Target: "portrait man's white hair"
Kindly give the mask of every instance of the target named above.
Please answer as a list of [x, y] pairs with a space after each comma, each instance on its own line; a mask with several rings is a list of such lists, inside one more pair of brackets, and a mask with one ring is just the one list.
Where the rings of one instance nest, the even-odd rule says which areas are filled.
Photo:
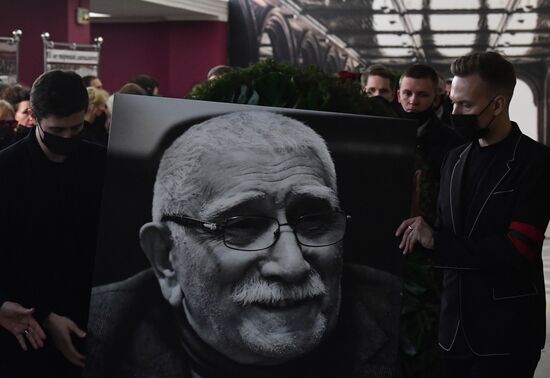
[[328, 186], [336, 191], [336, 176], [334, 164], [323, 139], [315, 131], [296, 120], [273, 112], [246, 111], [231, 113], [214, 118], [192, 127], [174, 141], [164, 154], [158, 169], [154, 188], [153, 207], [153, 219], [158, 220], [163, 214], [186, 212], [196, 206], [197, 201], [208, 202], [208, 193], [204, 189], [204, 173], [202, 163], [205, 155], [215, 153], [221, 155], [235, 149], [281, 153], [296, 152], [304, 152], [321, 161], [326, 170], [326, 178]]

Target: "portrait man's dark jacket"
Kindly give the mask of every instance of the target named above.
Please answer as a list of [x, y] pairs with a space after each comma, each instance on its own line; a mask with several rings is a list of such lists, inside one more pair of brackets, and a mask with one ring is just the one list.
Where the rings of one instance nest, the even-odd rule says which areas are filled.
[[204, 378], [287, 377], [359, 377], [388, 378], [393, 376], [397, 353], [397, 339], [401, 281], [393, 275], [368, 267], [355, 265], [345, 267], [342, 306], [340, 320], [333, 337], [318, 350], [285, 366], [260, 368], [236, 364], [204, 344], [188, 326], [182, 327], [178, 325], [178, 318], [183, 316], [181, 311], [175, 311], [162, 296], [156, 278], [151, 270], [144, 271], [125, 281], [94, 288], [92, 296], [88, 340], [87, 368], [84, 377], [98, 377], [171, 378], [190, 377], [191, 367]]
[[493, 158], [481, 177], [475, 180], [477, 185], [471, 197], [465, 196], [463, 184], [466, 174], [469, 155], [477, 142], [466, 144], [451, 151], [443, 166], [438, 207], [438, 223], [435, 236], [434, 258], [437, 265], [444, 268], [444, 274], [439, 339], [442, 348], [450, 350], [457, 336], [457, 331], [463, 328], [467, 343], [475, 355], [498, 355], [539, 350], [545, 345], [545, 296], [541, 253], [544, 234], [550, 214], [550, 149], [522, 134], [515, 123], [510, 133], [496, 148]]

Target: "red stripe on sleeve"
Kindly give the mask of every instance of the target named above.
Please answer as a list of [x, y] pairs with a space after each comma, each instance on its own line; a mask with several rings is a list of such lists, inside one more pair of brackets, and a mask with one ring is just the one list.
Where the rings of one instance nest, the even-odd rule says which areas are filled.
[[513, 244], [515, 248], [518, 252], [524, 256], [530, 260], [528, 261], [534, 262], [535, 260], [535, 256], [531, 249], [527, 246], [521, 241], [517, 239], [510, 236], [508, 236], [508, 237]]
[[536, 245], [542, 244], [544, 239], [544, 230], [536, 227], [530, 224], [516, 221], [515, 221], [510, 224], [509, 228], [516, 231], [521, 233], [532, 240]]

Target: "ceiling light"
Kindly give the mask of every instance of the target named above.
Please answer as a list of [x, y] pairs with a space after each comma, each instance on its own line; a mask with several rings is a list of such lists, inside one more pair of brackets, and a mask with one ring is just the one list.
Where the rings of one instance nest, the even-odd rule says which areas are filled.
[[112, 17], [112, 15], [104, 13], [93, 12], [89, 12], [89, 18], [105, 18]]

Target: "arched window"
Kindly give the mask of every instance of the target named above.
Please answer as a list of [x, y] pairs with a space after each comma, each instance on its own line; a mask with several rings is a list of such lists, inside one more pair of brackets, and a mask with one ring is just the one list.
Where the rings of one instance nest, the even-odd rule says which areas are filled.
[[269, 58], [273, 58], [273, 47], [272, 42], [270, 36], [267, 32], [263, 32], [261, 36], [259, 51], [259, 60], [261, 61]]
[[510, 119], [517, 122], [522, 132], [535, 140], [539, 141], [538, 128], [538, 112], [537, 107], [535, 104], [533, 92], [526, 82], [518, 78], [510, 106]]

